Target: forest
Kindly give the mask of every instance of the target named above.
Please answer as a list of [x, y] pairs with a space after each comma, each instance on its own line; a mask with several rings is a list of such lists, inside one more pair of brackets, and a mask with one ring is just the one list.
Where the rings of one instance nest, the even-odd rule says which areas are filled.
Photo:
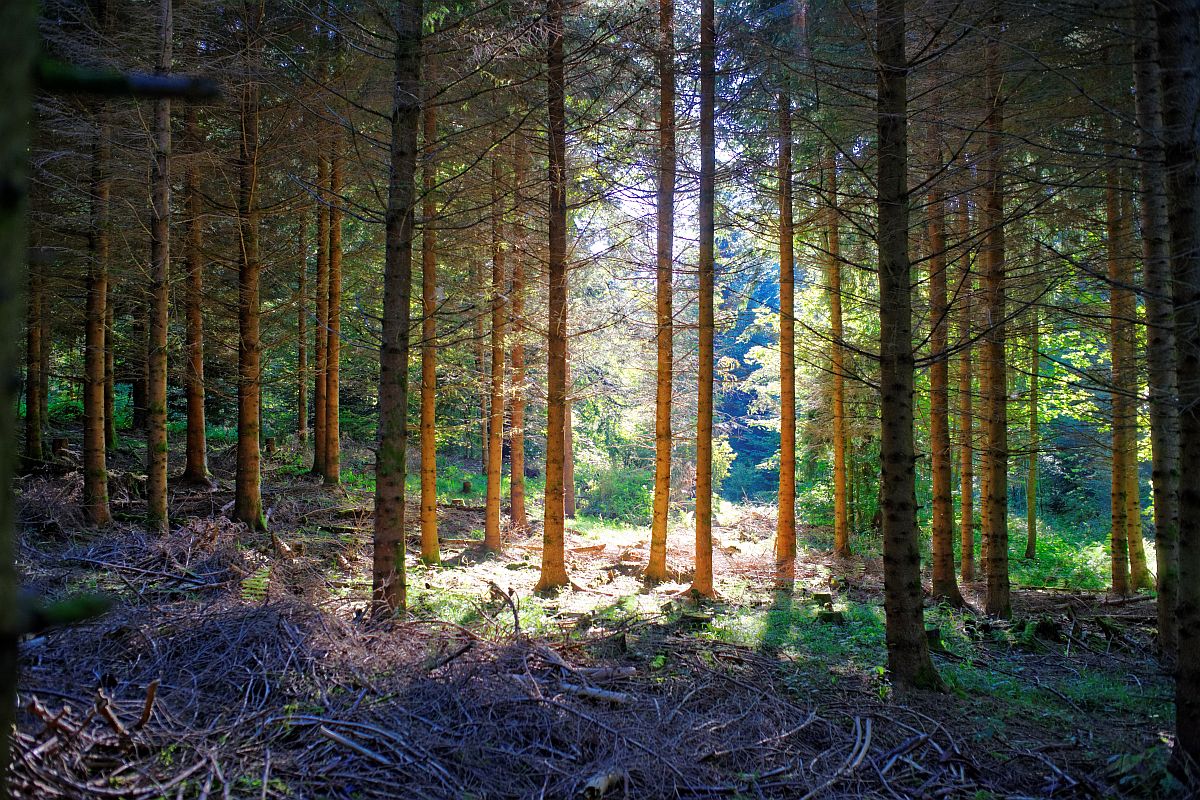
[[0, 0], [0, 798], [331, 798], [1183, 798], [1200, 796], [1200, 0]]

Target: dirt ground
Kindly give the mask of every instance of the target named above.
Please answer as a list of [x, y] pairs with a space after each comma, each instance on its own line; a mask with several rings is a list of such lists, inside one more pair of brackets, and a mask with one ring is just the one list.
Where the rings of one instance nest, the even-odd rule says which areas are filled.
[[[171, 499], [178, 530], [162, 541], [141, 531], [138, 481], [118, 472], [111, 487], [118, 524], [102, 533], [85, 529], [76, 511], [79, 475], [29, 476], [17, 488], [28, 589], [48, 599], [97, 590], [117, 598], [110, 612], [90, 622], [38, 635], [22, 643], [21, 719], [15, 755], [16, 791], [21, 797], [252, 798], [891, 797], [1021, 797], [1184, 796], [1165, 776], [1171, 683], [1152, 656], [1152, 604], [1054, 589], [1020, 592], [1013, 598], [1019, 625], [995, 625], [968, 614], [942, 614], [947, 649], [935, 656], [949, 692], [897, 694], [872, 664], [880, 661], [881, 564], [874, 560], [838, 561], [818, 550], [805, 549], [790, 599], [772, 593], [769, 554], [774, 521], [767, 509], [737, 509], [715, 530], [719, 603], [697, 606], [686, 597], [687, 575], [651, 588], [639, 579], [648, 546], [639, 530], [581, 525], [568, 532], [571, 589], [549, 599], [532, 595], [540, 557], [539, 530], [510, 534], [502, 556], [488, 557], [478, 548], [482, 509], [448, 504], [439, 511], [444, 565], [431, 569], [410, 562], [411, 614], [402, 621], [376, 622], [364, 614], [369, 591], [370, 496], [364, 490], [330, 490], [303, 476], [271, 475], [266, 488], [272, 534], [252, 534], [221, 516], [231, 494], [176, 491]], [[670, 564], [690, 563], [690, 538], [684, 529], [671, 536]], [[824, 595], [845, 619], [823, 627], [813, 621]]]

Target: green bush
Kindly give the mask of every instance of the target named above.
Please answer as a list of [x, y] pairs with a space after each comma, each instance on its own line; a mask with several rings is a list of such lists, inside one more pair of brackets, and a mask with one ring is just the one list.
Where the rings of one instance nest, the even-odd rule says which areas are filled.
[[647, 524], [651, 521], [653, 494], [651, 488], [653, 481], [653, 474], [651, 470], [610, 466], [602, 468], [582, 470], [579, 497], [581, 510], [592, 516], [633, 524]]
[[53, 395], [48, 406], [48, 421], [51, 426], [71, 426], [81, 424], [83, 419], [83, 406], [82, 399], [76, 399], [61, 394]]

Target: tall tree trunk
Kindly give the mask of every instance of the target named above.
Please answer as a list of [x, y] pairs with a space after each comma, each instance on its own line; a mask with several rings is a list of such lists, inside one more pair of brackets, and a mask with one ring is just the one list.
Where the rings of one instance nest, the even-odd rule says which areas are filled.
[[297, 222], [297, 269], [298, 275], [297, 296], [298, 300], [297, 317], [297, 339], [296, 434], [298, 442], [305, 443], [308, 438], [308, 367], [307, 320], [308, 308], [307, 303], [308, 281], [306, 230], [307, 224], [307, 215], [301, 210]]
[[380, 358], [380, 402], [379, 445], [377, 449], [373, 570], [373, 598], [377, 613], [395, 612], [406, 607], [406, 593], [404, 509], [406, 472], [409, 336], [418, 131], [421, 120], [421, 26], [423, 13], [421, 0], [405, 0], [396, 4], [395, 19], [396, 44], [393, 107], [391, 122], [390, 176], [386, 220], [386, 246], [383, 325]]
[[1039, 437], [1039, 409], [1040, 351], [1040, 323], [1037, 304], [1030, 304], [1030, 356], [1029, 393], [1029, 450], [1026, 483], [1026, 520], [1027, 538], [1024, 557], [1029, 560], [1036, 559], [1037, 539], [1037, 516]]
[[104, 401], [105, 444], [107, 450], [116, 446], [115, 393], [115, 339], [114, 335], [115, 305], [113, 298], [113, 287], [111, 281], [105, 311], [105, 334]]
[[42, 271], [37, 265], [30, 263], [28, 275], [28, 294], [26, 306], [26, 396], [24, 430], [25, 437], [24, 448], [25, 469], [34, 469], [45, 461], [44, 441], [44, 424], [40, 394], [42, 390], [41, 370], [42, 366], [41, 354], [43, 345], [41, 316], [44, 279]]
[[1119, 288], [1122, 272], [1120, 210], [1117, 196], [1119, 180], [1115, 166], [1108, 169], [1106, 192], [1106, 252], [1107, 274], [1110, 284], [1109, 342], [1112, 367], [1111, 372], [1111, 534], [1110, 538], [1112, 591], [1121, 596], [1130, 591], [1127, 527], [1127, 466], [1131, 453], [1129, 445], [1131, 402], [1126, 392], [1129, 381], [1126, 372], [1128, 313], [1132, 295], [1128, 288]]
[[796, 426], [794, 264], [794, 219], [792, 177], [792, 119], [791, 98], [787, 92], [780, 92], [778, 100], [779, 127], [777, 180], [778, 186], [780, 289], [780, 447], [777, 525], [775, 545], [776, 583], [778, 588], [790, 589], [794, 583], [796, 547]]
[[423, 112], [424, 159], [422, 171], [422, 321], [420, 419], [420, 502], [421, 560], [428, 565], [441, 562], [437, 522], [436, 405], [437, 377], [437, 232], [434, 221], [438, 213], [435, 196], [437, 173], [436, 151], [437, 139], [436, 108], [429, 102]]
[[238, 398], [238, 429], [235, 485], [234, 518], [254, 530], [266, 530], [261, 495], [260, 452], [261, 371], [260, 305], [260, 287], [261, 263], [259, 249], [260, 212], [258, 202], [259, 108], [259, 87], [254, 74], [261, 46], [256, 32], [265, 12], [263, 0], [247, 0], [243, 6], [246, 42], [244, 83], [241, 90], [239, 119], [240, 137], [238, 165], [239, 185], [237, 199], [240, 239], [238, 310], [239, 329]]
[[672, 436], [671, 408], [673, 389], [673, 279], [674, 197], [676, 178], [674, 1], [659, 0], [659, 45], [656, 55], [659, 85], [656, 216], [656, 384], [655, 415], [655, 464], [650, 551], [645, 577], [650, 581], [659, 582], [667, 578], [666, 551], [670, 508]]
[[564, 457], [566, 425], [566, 369], [568, 277], [566, 259], [567, 204], [565, 90], [563, 0], [547, 0], [547, 64], [549, 139], [549, 173], [548, 260], [549, 282], [548, 305], [547, 431], [544, 516], [544, 534], [540, 575], [536, 590], [547, 590], [567, 585], [569, 581], [565, 568], [564, 539]]
[[[4, 187], [0, 213], [0, 342], [16, 343], [19, 332], [21, 286], [28, 245], [28, 162], [32, 121], [34, 60], [38, 51], [37, 4], [29, 0], [8, 0], [0, 5], [0, 51], [5, 54], [0, 66], [0, 97], [4, 97], [5, 111], [0, 117], [0, 186]], [[17, 544], [13, 519], [12, 474], [17, 449], [11, 445], [17, 437], [13, 408], [17, 405], [14, 394], [19, 369], [16, 346], [7, 346], [0, 350], [0, 440], [7, 444], [0, 453], [0, 612], [3, 616], [0, 625], [0, 766], [0, 797], [10, 797], [8, 781], [11, 737], [16, 724], [21, 604], [19, 600], [20, 576], [15, 565]]]
[[712, 466], [713, 443], [715, 258], [714, 251], [715, 225], [715, 80], [716, 31], [714, 0], [701, 0], [700, 37], [700, 152], [699, 243], [698, 264], [699, 346], [696, 464], [695, 537], [695, 570], [691, 591], [696, 594], [711, 597], [715, 596], [712, 556], [712, 517], [713, 495]]
[[[479, 407], [480, 443], [480, 472], [486, 475], [489, 459], [488, 445], [489, 427], [488, 393], [484, 387], [488, 384], [485, 333], [485, 316], [482, 302], [476, 305], [473, 321], [475, 351], [474, 355]], [[473, 259], [471, 266], [472, 297], [483, 299], [486, 295], [482, 263]]]
[[328, 330], [326, 363], [325, 420], [326, 436], [323, 477], [325, 485], [337, 485], [340, 481], [340, 367], [342, 280], [342, 171], [341, 134], [334, 134], [330, 157], [329, 267], [328, 278]]
[[[930, 439], [932, 482], [932, 595], [960, 607], [964, 602], [957, 585], [954, 558], [954, 523], [952, 479], [952, 452], [949, 429], [949, 382], [948, 329], [950, 312], [947, 291], [946, 234], [945, 230], [946, 204], [942, 190], [935, 185], [929, 196], [928, 220], [929, 258], [929, 311], [931, 322], [930, 347], [933, 360], [930, 371]], [[935, 146], [936, 164], [940, 167], [941, 149]]]
[[[155, 100], [152, 177], [150, 334], [147, 344], [148, 381], [147, 386], [147, 528], [163, 536], [169, 532], [167, 493], [168, 444], [167, 435], [167, 351], [170, 267], [170, 211], [171, 105], [168, 97]], [[158, 74], [166, 74], [171, 70], [173, 29], [172, 0], [160, 0]]]
[[958, 379], [960, 481], [960, 574], [963, 582], [975, 581], [974, 558], [974, 459], [972, 347], [971, 343], [973, 313], [972, 300], [974, 292], [971, 270], [969, 202], [965, 196], [960, 199], [959, 234], [962, 250], [959, 256], [961, 265], [958, 335], [963, 344], [958, 361], [959, 366]]
[[923, 621], [922, 592], [916, 511], [913, 398], [914, 382], [914, 356], [912, 344], [911, 271], [908, 250], [909, 196], [908, 183], [906, 17], [905, 0], [879, 0], [876, 13], [877, 105], [878, 138], [877, 223], [880, 292], [881, 430], [881, 502], [884, 556], [884, 581], [888, 662], [892, 678], [900, 684], [935, 689], [942, 685], [930, 659]]
[[[1200, 241], [1200, 172], [1196, 161], [1200, 158], [1195, 122], [1200, 113], [1200, 4], [1194, 0], [1166, 0], [1155, 4], [1162, 87], [1163, 132], [1170, 234], [1170, 257], [1175, 310], [1179, 421], [1180, 475], [1200, 476]], [[1178, 637], [1176, 676], [1177, 766], [1191, 770], [1200, 759], [1200, 483], [1193, 479], [1179, 482], [1179, 576], [1177, 613]]]
[[987, 119], [985, 123], [987, 154], [984, 212], [985, 244], [985, 307], [989, 322], [984, 342], [987, 363], [986, 420], [986, 456], [984, 468], [987, 474], [987, 528], [985, 532], [987, 588], [985, 606], [987, 613], [1004, 618], [1011, 616], [1010, 585], [1008, 570], [1007, 483], [1008, 453], [1006, 335], [1004, 196], [1003, 113], [1004, 105], [999, 38], [1004, 28], [998, 1], [986, 43]]
[[514, 194], [516, 210], [513, 227], [514, 250], [513, 255], [511, 298], [512, 347], [511, 352], [512, 376], [511, 380], [510, 441], [510, 520], [512, 529], [516, 531], [528, 530], [529, 524], [526, 508], [525, 465], [525, 449], [526, 371], [523, 339], [526, 248], [528, 244], [528, 231], [525, 221], [526, 208], [523, 198], [523, 189], [528, 173], [528, 151], [524, 136], [518, 133], [514, 163]]
[[826, 249], [826, 278], [830, 317], [832, 398], [834, 493], [834, 553], [841, 557], [851, 557], [849, 512], [850, 502], [848, 487], [849, 475], [847, 466], [848, 438], [846, 410], [844, 332], [843, 328], [840, 235], [840, 216], [838, 196], [837, 151], [832, 147], [826, 161], [825, 187], [827, 198], [825, 229]]
[[[105, 333], [110, 235], [110, 202], [111, 182], [110, 165], [112, 126], [108, 109], [101, 106], [96, 113], [97, 128], [93, 142], [91, 185], [91, 204], [90, 257], [88, 266], [85, 347], [83, 466], [84, 477], [83, 504], [88, 521], [94, 525], [109, 525], [111, 521], [107, 483], [104, 407], [104, 374], [106, 339]], [[97, 17], [101, 30], [107, 30], [110, 23], [110, 10], [106, 1], [99, 0]]]
[[314, 350], [315, 354], [313, 402], [314, 412], [313, 446], [314, 460], [311, 473], [322, 477], [325, 471], [327, 436], [327, 372], [329, 325], [329, 202], [326, 191], [329, 167], [328, 155], [318, 141], [316, 188], [318, 198], [316, 235], [315, 316]]
[[1144, 294], [1147, 318], [1147, 341], [1146, 354], [1149, 376], [1149, 410], [1152, 456], [1152, 479], [1157, 575], [1158, 649], [1166, 662], [1173, 663], [1177, 639], [1175, 608], [1178, 589], [1179, 461], [1179, 423], [1176, 396], [1174, 313], [1171, 291], [1167, 202], [1162, 143], [1162, 103], [1153, 2], [1142, 0], [1137, 17], [1134, 49], [1141, 222], [1143, 249]]
[[491, 167], [492, 203], [492, 269], [490, 293], [491, 297], [491, 377], [489, 406], [490, 412], [485, 504], [484, 548], [492, 552], [499, 552], [502, 546], [500, 521], [501, 491], [503, 466], [504, 392], [505, 357], [504, 350], [505, 322], [505, 235], [503, 208], [507, 199], [502, 189], [503, 171], [499, 157], [493, 155]]
[[185, 296], [186, 337], [185, 346], [187, 357], [185, 372], [186, 418], [186, 452], [183, 478], [184, 482], [211, 485], [207, 459], [205, 399], [203, 314], [204, 275], [202, 202], [198, 158], [201, 142], [196, 109], [190, 105], [185, 112], [185, 137], [189, 144], [189, 156], [185, 173], [184, 190], [186, 197], [188, 222], [185, 255], [187, 270], [187, 282]]

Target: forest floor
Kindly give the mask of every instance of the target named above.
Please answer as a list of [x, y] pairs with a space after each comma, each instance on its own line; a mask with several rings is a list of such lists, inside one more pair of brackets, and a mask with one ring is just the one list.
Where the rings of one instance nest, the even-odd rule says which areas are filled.
[[[1153, 656], [1153, 601], [1147, 596], [1119, 600], [1065, 586], [1016, 590], [1012, 622], [996, 622], [945, 607], [926, 609], [943, 642], [935, 657], [947, 691], [897, 693], [886, 679], [880, 560], [836, 560], [825, 550], [828, 532], [803, 530], [796, 589], [790, 596], [771, 591], [772, 511], [748, 506], [726, 509], [715, 532], [719, 601], [697, 605], [685, 596], [689, 576], [647, 587], [638, 576], [647, 555], [646, 531], [580, 518], [569, 530], [570, 589], [549, 598], [533, 594], [540, 557], [540, 528], [509, 536], [503, 556], [486, 556], [480, 548], [482, 509], [463, 499], [440, 508], [443, 564], [426, 568], [410, 557], [410, 612], [402, 622], [374, 622], [364, 615], [370, 587], [370, 487], [327, 489], [281, 457], [267, 471], [264, 487], [273, 533], [253, 534], [223, 518], [230, 482], [214, 493], [173, 492], [174, 534], [150, 538], [137, 523], [143, 506], [136, 476], [115, 471], [111, 489], [118, 523], [106, 531], [89, 531], [78, 516], [79, 473], [29, 476], [18, 483], [22, 567], [30, 590], [48, 599], [97, 590], [115, 598], [111, 610], [93, 621], [43, 633], [22, 643], [21, 717], [14, 764], [18, 797], [207, 798], [993, 797], [1183, 796], [1164, 768], [1172, 723], [1172, 683]], [[669, 562], [690, 563], [690, 533], [673, 530]], [[968, 599], [978, 606], [980, 586], [967, 585]]]

